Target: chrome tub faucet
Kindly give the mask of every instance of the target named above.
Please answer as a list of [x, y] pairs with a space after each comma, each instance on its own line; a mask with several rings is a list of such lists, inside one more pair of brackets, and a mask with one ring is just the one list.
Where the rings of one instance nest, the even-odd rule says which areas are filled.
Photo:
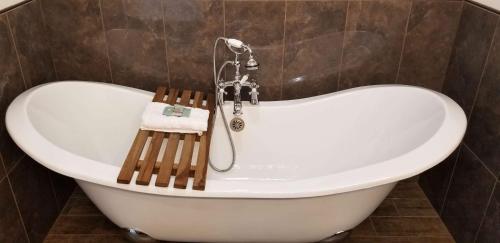
[[[218, 96], [222, 98], [224, 94], [227, 94], [226, 89], [228, 87], [234, 87], [234, 108], [233, 115], [239, 116], [243, 114], [242, 110], [241, 93], [242, 88], [247, 87], [251, 88], [249, 94], [251, 98], [249, 102], [253, 105], [258, 105], [259, 102], [258, 97], [259, 93], [258, 90], [259, 86], [256, 82], [254, 77], [250, 76], [250, 73], [241, 76], [240, 69], [241, 64], [239, 60], [241, 55], [248, 53], [248, 60], [245, 65], [245, 69], [249, 72], [258, 70], [259, 64], [254, 58], [252, 50], [250, 46], [238, 40], [219, 37], [218, 40], [224, 40], [226, 45], [235, 55], [234, 61], [225, 61], [219, 69], [216, 79], [216, 84], [218, 91]], [[235, 71], [234, 78], [229, 81], [225, 81], [221, 76], [223, 69], [229, 64], [235, 67]]]

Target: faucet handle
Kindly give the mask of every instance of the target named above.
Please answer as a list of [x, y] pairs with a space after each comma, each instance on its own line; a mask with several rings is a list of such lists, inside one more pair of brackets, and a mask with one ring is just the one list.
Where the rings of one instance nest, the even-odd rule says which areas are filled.
[[248, 80], [249, 76], [249, 74], [246, 74], [241, 78], [240, 83], [244, 84], [242, 83], [244, 83]]
[[250, 90], [249, 94], [251, 97], [250, 103], [253, 105], [258, 105], [259, 101], [258, 99], [259, 91], [258, 93], [257, 88], [259, 88], [259, 84], [258, 86], [255, 82], [252, 82], [251, 85], [251, 92]]

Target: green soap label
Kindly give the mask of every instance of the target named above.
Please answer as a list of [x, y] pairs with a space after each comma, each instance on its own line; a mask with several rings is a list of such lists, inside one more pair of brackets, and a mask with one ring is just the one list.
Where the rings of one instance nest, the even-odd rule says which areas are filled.
[[168, 116], [185, 117], [189, 117], [191, 113], [191, 109], [181, 105], [176, 105], [172, 106], [165, 107], [165, 108], [162, 115]]

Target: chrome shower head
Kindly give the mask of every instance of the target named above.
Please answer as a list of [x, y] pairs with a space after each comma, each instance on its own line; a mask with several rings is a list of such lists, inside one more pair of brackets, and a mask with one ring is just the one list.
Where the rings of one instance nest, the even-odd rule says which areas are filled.
[[250, 54], [249, 59], [246, 64], [245, 67], [247, 70], [251, 71], [258, 70], [259, 68], [259, 64], [254, 58], [252, 54]]

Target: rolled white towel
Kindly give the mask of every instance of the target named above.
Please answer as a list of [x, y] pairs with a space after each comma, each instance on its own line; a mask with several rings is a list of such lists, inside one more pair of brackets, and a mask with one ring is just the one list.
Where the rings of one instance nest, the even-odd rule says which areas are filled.
[[209, 114], [209, 110], [188, 107], [191, 109], [189, 117], [167, 116], [163, 114], [165, 108], [173, 106], [164, 103], [154, 102], [150, 102], [146, 107], [142, 116], [142, 120], [140, 130], [147, 130], [165, 132], [188, 133], [197, 133], [201, 135], [201, 133], [207, 131]]

